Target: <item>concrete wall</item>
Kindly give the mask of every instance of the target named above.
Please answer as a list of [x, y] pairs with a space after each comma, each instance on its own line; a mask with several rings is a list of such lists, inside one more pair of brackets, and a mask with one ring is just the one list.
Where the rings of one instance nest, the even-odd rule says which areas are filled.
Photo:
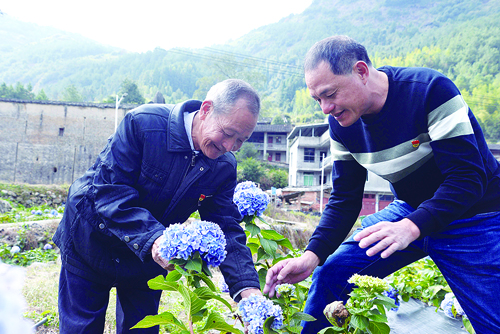
[[[40, 101], [25, 101], [0, 99], [0, 181], [36, 184], [70, 184], [81, 175], [93, 164], [97, 156], [104, 146], [109, 136], [114, 133], [115, 121], [115, 106], [106, 104], [72, 103]], [[118, 112], [118, 123], [122, 119], [127, 111], [131, 110], [133, 106], [122, 106]]]

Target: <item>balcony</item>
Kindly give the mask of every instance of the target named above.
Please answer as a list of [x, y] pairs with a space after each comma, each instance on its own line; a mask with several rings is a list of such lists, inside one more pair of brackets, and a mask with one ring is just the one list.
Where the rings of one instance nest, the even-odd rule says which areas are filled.
[[[269, 151], [281, 151], [286, 152], [287, 149], [286, 144], [280, 144], [272, 143], [268, 143], [267, 146], [266, 150]], [[257, 150], [262, 151], [264, 150], [264, 143], [261, 143], [251, 142]]]

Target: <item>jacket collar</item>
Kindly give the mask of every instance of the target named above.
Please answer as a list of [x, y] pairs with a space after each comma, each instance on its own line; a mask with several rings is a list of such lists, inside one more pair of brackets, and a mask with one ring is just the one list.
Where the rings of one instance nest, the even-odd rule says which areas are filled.
[[185, 128], [184, 123], [184, 112], [195, 112], [199, 110], [201, 106], [202, 102], [195, 100], [188, 100], [184, 102], [175, 105], [171, 112], [168, 122], [168, 126], [167, 130], [168, 136], [168, 151], [190, 151], [191, 149]]

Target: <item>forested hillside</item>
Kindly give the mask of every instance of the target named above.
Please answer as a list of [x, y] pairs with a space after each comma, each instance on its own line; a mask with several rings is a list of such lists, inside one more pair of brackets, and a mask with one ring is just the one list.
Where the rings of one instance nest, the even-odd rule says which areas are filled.
[[81, 36], [17, 21], [5, 14], [0, 16], [0, 83], [4, 82], [7, 86], [0, 87], [0, 93], [14, 90], [18, 81], [37, 97], [42, 89], [48, 99], [63, 99], [72, 88], [86, 101], [103, 101], [118, 93], [124, 80], [135, 82], [143, 96], [149, 101], [158, 90], [165, 96], [167, 102], [176, 102], [189, 98], [202, 98], [212, 84], [225, 78], [236, 77], [247, 80], [257, 88], [263, 97], [263, 111], [266, 116], [282, 115], [297, 123], [322, 121], [323, 116], [306, 91], [301, 68], [302, 59], [307, 49], [320, 39], [335, 34], [349, 35], [365, 45], [375, 65], [425, 66], [437, 69], [452, 78], [462, 91], [465, 98], [480, 120], [490, 141], [499, 142], [500, 135], [500, 0], [316, 0], [303, 13], [287, 17], [274, 24], [261, 27], [238, 39], [227, 44], [198, 49], [157, 49], [144, 53], [132, 53], [99, 44]]

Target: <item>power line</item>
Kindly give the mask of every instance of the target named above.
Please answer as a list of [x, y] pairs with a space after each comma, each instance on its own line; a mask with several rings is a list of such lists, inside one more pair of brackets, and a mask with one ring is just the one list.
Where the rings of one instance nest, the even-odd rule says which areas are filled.
[[[284, 68], [277, 68], [272, 66], [270, 67], [265, 65], [253, 64], [246, 63], [242, 61], [234, 60], [219, 60], [219, 62], [247, 67], [286, 74], [294, 76], [303, 76], [303, 73], [292, 69]], [[217, 59], [209, 55], [200, 54], [196, 54], [192, 52], [180, 49], [172, 49], [167, 52], [176, 53], [193, 57], [198, 58], [209, 61], [217, 61]], [[253, 61], [266, 61], [271, 64], [276, 66], [280, 66], [291, 67], [290, 65], [283, 63], [272, 61], [268, 61], [262, 58], [253, 57]], [[235, 57], [235, 54], [233, 53], [223, 51], [219, 53], [226, 55]], [[251, 59], [252, 57], [246, 57]]]

